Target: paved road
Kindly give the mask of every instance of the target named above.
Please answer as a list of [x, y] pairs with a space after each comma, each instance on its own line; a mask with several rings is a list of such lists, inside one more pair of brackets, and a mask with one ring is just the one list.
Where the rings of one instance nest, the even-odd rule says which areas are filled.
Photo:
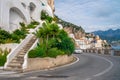
[[89, 54], [85, 53], [83, 54], [76, 54], [76, 55], [80, 60], [76, 63], [70, 66], [68, 66], [52, 70], [48, 71], [41, 71], [31, 72], [19, 74], [0, 75], [0, 80], [120, 80], [120, 57], [110, 56], [94, 54]]

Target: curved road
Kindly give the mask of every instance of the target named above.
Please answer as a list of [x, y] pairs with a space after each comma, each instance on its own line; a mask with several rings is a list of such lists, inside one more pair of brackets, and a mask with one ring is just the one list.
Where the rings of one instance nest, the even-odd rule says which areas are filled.
[[69, 66], [62, 67], [60, 68], [54, 69], [47, 71], [48, 70], [44, 71], [38, 71], [30, 72], [19, 74], [0, 75], [0, 80], [120, 80], [120, 57], [111, 56], [105, 55], [91, 54], [85, 53], [83, 54], [75, 54], [79, 59], [79, 61]]

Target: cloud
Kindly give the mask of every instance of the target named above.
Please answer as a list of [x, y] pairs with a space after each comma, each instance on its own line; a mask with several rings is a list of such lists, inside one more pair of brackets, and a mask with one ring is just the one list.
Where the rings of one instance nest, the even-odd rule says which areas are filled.
[[[55, 2], [56, 10], [55, 14], [56, 14], [61, 18], [68, 21], [78, 25], [80, 25], [87, 31], [94, 31], [99, 29], [101, 30], [112, 28], [115, 28], [115, 26], [120, 24], [120, 5], [119, 7], [120, 0], [111, 0], [113, 1], [109, 0], [75, 0], [77, 1], [73, 0], [56, 0]], [[111, 25], [115, 25], [113, 26], [111, 27]]]

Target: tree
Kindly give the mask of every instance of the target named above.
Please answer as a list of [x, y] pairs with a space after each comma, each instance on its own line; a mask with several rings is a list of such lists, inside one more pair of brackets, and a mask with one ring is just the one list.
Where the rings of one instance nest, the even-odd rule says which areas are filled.
[[68, 54], [66, 55], [71, 55], [73, 53], [75, 45], [74, 47], [74, 43], [71, 38], [69, 38], [67, 33], [63, 30], [60, 30], [57, 24], [56, 23], [52, 23], [47, 20], [42, 24], [42, 28], [41, 26], [38, 31], [37, 30], [35, 34], [39, 40], [38, 46], [34, 49], [30, 51], [29, 56], [30, 57], [38, 57], [36, 56], [41, 57], [57, 57], [59, 55]]

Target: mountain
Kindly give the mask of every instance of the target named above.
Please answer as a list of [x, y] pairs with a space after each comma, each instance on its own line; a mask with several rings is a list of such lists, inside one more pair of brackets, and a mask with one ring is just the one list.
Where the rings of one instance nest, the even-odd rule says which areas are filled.
[[106, 40], [111, 43], [112, 41], [116, 41], [120, 40], [120, 29], [115, 29], [117, 30], [108, 29], [110, 30], [102, 31], [101, 30], [92, 32], [93, 33], [96, 35], [98, 35], [102, 38], [100, 39]]

